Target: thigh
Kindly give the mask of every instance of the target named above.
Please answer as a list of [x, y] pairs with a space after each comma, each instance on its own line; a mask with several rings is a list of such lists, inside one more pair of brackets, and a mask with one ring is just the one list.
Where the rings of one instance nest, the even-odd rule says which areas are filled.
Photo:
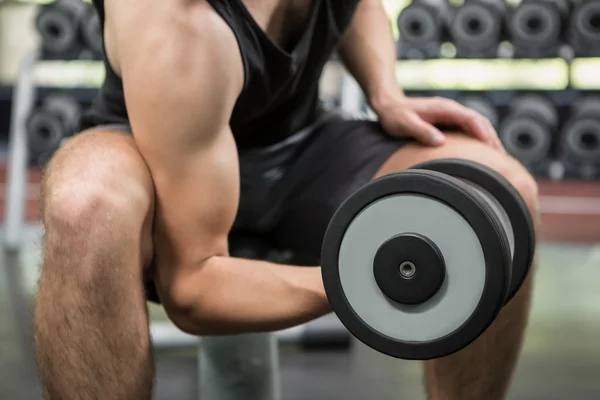
[[386, 135], [379, 124], [373, 121], [349, 120], [340, 117], [331, 119], [319, 129], [284, 178], [284, 184], [288, 189], [282, 210], [282, 214], [274, 231], [273, 238], [278, 246], [295, 252], [307, 263], [319, 263], [321, 245], [327, 226], [334, 213], [348, 196], [371, 180], [388, 158], [407, 144], [406, 140], [393, 139]]
[[286, 203], [283, 216], [277, 226], [274, 237], [278, 245], [299, 253], [313, 262], [318, 262], [324, 234], [333, 215], [345, 199], [373, 178], [387, 174], [404, 170], [425, 161], [444, 158], [457, 158], [475, 161], [488, 166], [505, 176], [520, 193], [528, 205], [533, 217], [537, 222], [539, 209], [537, 186], [534, 179], [517, 160], [465, 135], [448, 133], [446, 145], [439, 147], [425, 147], [413, 141], [400, 141], [387, 137], [377, 123], [362, 121], [337, 121], [322, 132], [321, 136], [296, 165], [288, 177], [294, 188]]
[[538, 206], [538, 195], [536, 182], [526, 169], [516, 159], [464, 134], [446, 133], [447, 140], [445, 145], [440, 147], [426, 147], [413, 142], [394, 153], [383, 163], [375, 175], [376, 177], [407, 169], [417, 164], [431, 160], [447, 158], [456, 158], [474, 161], [487, 166], [502, 174], [520, 193], [527, 204], [534, 218], [537, 218]]
[[[116, 215], [108, 217], [115, 222], [115, 229], [119, 228], [118, 220], [126, 217], [140, 225], [131, 229], [139, 230], [141, 237], [141, 248], [131, 250], [140, 252], [142, 267], [148, 274], [153, 254], [152, 231], [152, 221], [154, 213], [154, 189], [149, 171], [139, 152], [128, 127], [123, 125], [107, 125], [87, 130], [68, 140], [51, 159], [44, 172], [42, 187], [42, 203], [44, 211], [43, 215], [62, 215], [73, 214], [73, 219], [90, 209], [102, 207], [102, 203], [117, 206], [125, 215]], [[155, 298], [155, 291], [152, 283], [148, 282], [146, 289], [150, 299]], [[60, 211], [47, 210], [59, 207]]]

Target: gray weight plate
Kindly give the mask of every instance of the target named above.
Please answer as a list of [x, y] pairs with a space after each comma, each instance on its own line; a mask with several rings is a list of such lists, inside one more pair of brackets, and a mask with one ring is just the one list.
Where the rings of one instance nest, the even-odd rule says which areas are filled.
[[597, 20], [600, 16], [600, 2], [593, 1], [591, 2], [584, 2], [577, 6], [571, 16], [571, 24], [577, 32], [584, 40], [597, 43], [600, 41], [600, 30], [597, 25]]
[[81, 115], [81, 107], [77, 100], [72, 96], [60, 93], [54, 93], [44, 98], [42, 107], [47, 112], [56, 115], [60, 120], [62, 122], [64, 131], [65, 131], [64, 136], [69, 136], [75, 133], [75, 130], [78, 126]]
[[29, 147], [32, 153], [37, 154], [42, 154], [52, 152], [58, 148], [63, 137], [63, 129], [61, 121], [54, 115], [43, 110], [37, 110], [32, 113], [27, 122], [27, 134]]
[[[432, 171], [406, 171], [378, 179], [368, 184], [349, 198], [336, 213], [329, 226], [323, 243], [322, 258], [323, 279], [329, 299], [338, 317], [355, 336], [369, 346], [385, 354], [404, 359], [425, 359], [441, 357], [459, 350], [475, 340], [493, 321], [504, 302], [508, 287], [508, 269], [510, 254], [501, 229], [489, 207], [460, 180]], [[439, 249], [445, 269], [445, 277], [439, 289], [429, 298], [418, 304], [407, 304], [396, 301], [384, 292], [375, 275], [377, 257], [384, 245], [394, 238], [407, 234], [424, 236]], [[419, 263], [415, 262], [417, 275], [421, 272]], [[397, 259], [397, 266], [403, 265], [402, 259]]]
[[554, 129], [557, 127], [559, 118], [556, 108], [552, 102], [545, 96], [533, 94], [518, 96], [511, 104], [511, 115], [515, 116], [532, 117], [538, 119], [547, 125], [549, 128]]
[[529, 272], [533, 259], [536, 241], [535, 232], [532, 218], [527, 205], [517, 190], [500, 174], [488, 167], [472, 161], [457, 159], [443, 159], [426, 162], [418, 165], [413, 168], [432, 170], [447, 174], [460, 179], [466, 183], [482, 197], [496, 214], [502, 225], [510, 247], [512, 256], [511, 271], [511, 281], [507, 298], [508, 302], [518, 292]]
[[571, 110], [571, 117], [583, 117], [585, 116], [600, 119], [600, 97], [596, 96], [586, 96], [576, 102], [574, 106]]
[[[470, 226], [455, 210], [436, 200], [418, 195], [405, 194], [386, 197], [366, 207], [352, 222], [346, 232], [341, 244], [339, 259], [339, 271], [341, 284], [351, 306], [367, 324], [384, 335], [408, 342], [426, 342], [441, 338], [454, 332], [467, 321], [476, 309], [482, 294], [485, 282], [484, 254], [476, 234]], [[441, 288], [433, 298], [418, 306], [403, 306], [384, 297], [372, 277], [374, 271], [363, 266], [371, 264], [374, 255], [381, 244], [398, 233], [399, 226], [405, 232], [417, 232], [433, 241], [443, 254], [446, 268], [446, 278]]]
[[77, 40], [77, 29], [68, 16], [50, 8], [41, 12], [37, 19], [37, 29], [42, 39], [42, 46], [49, 52], [55, 54], [64, 53], [74, 46]]
[[460, 7], [452, 20], [450, 27], [450, 31], [454, 41], [456, 44], [479, 48], [484, 47], [497, 42], [498, 36], [500, 30], [499, 21], [492, 11], [484, 5], [473, 2]]
[[515, 10], [510, 19], [508, 25], [508, 29], [513, 41], [530, 45], [543, 46], [557, 41], [561, 33], [561, 18], [558, 8], [549, 2], [524, 2]]
[[83, 22], [81, 28], [81, 32], [83, 39], [84, 43], [96, 54], [102, 54], [103, 50], [102, 29], [100, 22], [99, 16], [94, 8], [90, 8], [84, 17]]
[[476, 111], [487, 118], [491, 123], [495, 127], [497, 127], [499, 122], [498, 112], [490, 100], [483, 96], [479, 95], [467, 95], [460, 98], [458, 102], [466, 107], [470, 108]]
[[416, 3], [412, 3], [401, 12], [398, 18], [398, 24], [401, 40], [413, 43], [426, 43], [433, 42], [440, 39], [440, 29], [433, 9], [429, 6]]
[[498, 134], [508, 153], [524, 163], [535, 163], [544, 160], [548, 155], [551, 147], [552, 139], [552, 134], [545, 125], [535, 118], [529, 117], [512, 116], [505, 119], [500, 126], [498, 130]]
[[571, 157], [583, 162], [600, 163], [600, 119], [594, 118], [576, 118], [565, 125], [564, 132], [564, 144], [566, 153]]

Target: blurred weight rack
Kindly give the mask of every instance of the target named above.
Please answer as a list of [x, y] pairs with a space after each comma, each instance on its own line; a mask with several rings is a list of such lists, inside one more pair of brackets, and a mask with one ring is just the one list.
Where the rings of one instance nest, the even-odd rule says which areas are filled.
[[102, 46], [97, 44], [101, 33], [97, 14], [90, 3], [71, 0], [58, 0], [40, 7], [35, 20], [36, 28], [40, 36], [39, 44], [23, 59], [17, 80], [13, 88], [11, 116], [10, 120], [5, 212], [5, 248], [9, 251], [19, 250], [24, 218], [27, 190], [27, 170], [32, 161], [37, 164], [43, 164], [66, 138], [75, 133], [80, 115], [81, 103], [90, 104], [94, 92], [80, 88], [70, 89], [37, 88], [35, 77], [36, 66], [43, 63], [80, 61], [97, 62], [102, 59]]
[[[397, 78], [407, 94], [421, 96], [440, 96], [454, 99], [484, 114], [492, 121], [509, 152], [523, 163], [537, 178], [557, 180], [598, 180], [600, 176], [600, 56], [600, 0], [530, 0], [516, 1], [494, 0], [417, 0], [411, 1], [391, 0], [384, 2], [390, 16], [397, 42]], [[346, 76], [341, 103], [353, 107], [355, 112], [371, 113], [354, 81]]]

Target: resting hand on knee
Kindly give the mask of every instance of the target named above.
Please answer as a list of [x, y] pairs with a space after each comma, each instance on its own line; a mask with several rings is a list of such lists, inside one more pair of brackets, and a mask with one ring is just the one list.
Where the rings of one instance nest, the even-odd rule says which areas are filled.
[[438, 97], [432, 98], [409, 98], [400, 96], [377, 106], [375, 109], [385, 130], [391, 135], [397, 137], [411, 137], [423, 144], [433, 146], [438, 146], [445, 143], [445, 136], [442, 131], [435, 127], [436, 124], [455, 127], [498, 150], [503, 151], [503, 147], [497, 134], [490, 121], [482, 115], [452, 100]]

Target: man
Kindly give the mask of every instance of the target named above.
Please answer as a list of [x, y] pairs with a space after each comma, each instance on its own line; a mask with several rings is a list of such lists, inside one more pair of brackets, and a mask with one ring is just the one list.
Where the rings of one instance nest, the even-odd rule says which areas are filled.
[[[98, 99], [84, 120], [85, 131], [66, 144], [49, 163], [43, 183], [43, 219], [46, 233], [44, 257], [35, 317], [35, 337], [40, 373], [49, 399], [151, 399], [153, 366], [146, 308], [146, 292], [155, 292], [173, 322], [186, 333], [205, 335], [277, 330], [306, 322], [330, 311], [318, 268], [301, 268], [228, 257], [228, 234], [245, 231], [268, 238], [276, 245], [318, 258], [322, 236], [332, 214], [348, 195], [371, 179], [433, 158], [458, 157], [485, 163], [505, 175], [523, 196], [537, 220], [537, 194], [535, 182], [519, 164], [505, 154], [488, 120], [448, 99], [407, 99], [395, 81], [395, 52], [389, 23], [380, 0], [95, 0], [104, 25], [107, 77]], [[471, 346], [454, 355], [426, 363], [426, 385], [431, 400], [501, 399], [505, 396], [523, 339], [531, 292], [531, 277], [489, 330]], [[337, 47], [344, 63], [363, 88], [381, 123], [352, 121], [321, 113], [317, 100], [318, 82], [323, 66]], [[442, 134], [433, 124], [458, 126], [462, 134]]]

